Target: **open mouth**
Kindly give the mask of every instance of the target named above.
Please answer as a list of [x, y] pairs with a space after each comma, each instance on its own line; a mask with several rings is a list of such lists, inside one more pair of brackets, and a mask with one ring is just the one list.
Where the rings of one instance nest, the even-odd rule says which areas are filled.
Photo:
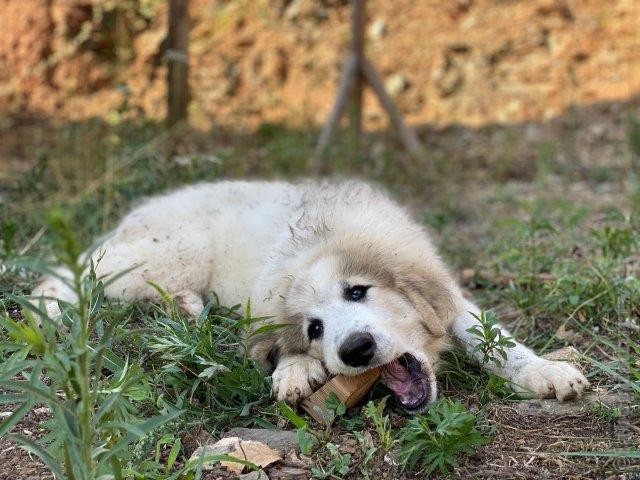
[[382, 381], [393, 393], [394, 398], [398, 405], [409, 413], [416, 413], [421, 411], [433, 400], [434, 384], [435, 381], [434, 376], [424, 372], [421, 364], [413, 355], [405, 353], [397, 359], [387, 364], [382, 367]]

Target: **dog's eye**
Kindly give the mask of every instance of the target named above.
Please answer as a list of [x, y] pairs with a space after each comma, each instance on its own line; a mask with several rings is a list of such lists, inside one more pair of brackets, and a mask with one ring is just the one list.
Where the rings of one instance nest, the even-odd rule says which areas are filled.
[[348, 287], [345, 291], [345, 296], [347, 300], [354, 301], [359, 301], [364, 299], [368, 290], [371, 286], [365, 286], [357, 285], [352, 287]]
[[323, 322], [319, 319], [311, 319], [309, 323], [308, 330], [308, 334], [310, 341], [321, 337], [323, 333]]

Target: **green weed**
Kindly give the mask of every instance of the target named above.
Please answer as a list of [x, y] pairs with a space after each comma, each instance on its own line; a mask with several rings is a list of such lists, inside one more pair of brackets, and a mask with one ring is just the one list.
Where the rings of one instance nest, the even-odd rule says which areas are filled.
[[369, 432], [363, 433], [355, 430], [354, 434], [362, 453], [362, 459], [359, 466], [360, 472], [366, 480], [370, 480], [370, 473], [368, 468], [378, 450]]
[[164, 396], [175, 402], [179, 401], [191, 406], [194, 414], [202, 416], [207, 412], [211, 413], [205, 423], [215, 431], [231, 424], [235, 426], [257, 424], [267, 427], [274, 426], [268, 421], [271, 390], [270, 382], [264, 372], [246, 354], [245, 342], [251, 337], [250, 326], [264, 319], [251, 317], [250, 308], [245, 311], [244, 318], [238, 315], [235, 308], [223, 308], [214, 297], [206, 306], [195, 324], [176, 308], [171, 307], [166, 311], [158, 310], [152, 322], [158, 326], [143, 337], [144, 350], [150, 353], [146, 363], [147, 368], [154, 371], [154, 381]]
[[[0, 319], [0, 323], [8, 339], [1, 345], [4, 361], [0, 368], [0, 387], [10, 392], [2, 397], [2, 403], [15, 403], [19, 405], [0, 426], [0, 435], [5, 435], [42, 459], [49, 469], [60, 479], [73, 479], [124, 478], [123, 468], [127, 461], [129, 446], [158, 427], [182, 414], [179, 410], [162, 401], [159, 415], [141, 417], [138, 407], [149, 395], [148, 383], [139, 367], [117, 356], [110, 350], [113, 342], [132, 333], [120, 330], [122, 322], [106, 320], [102, 308], [105, 284], [96, 278], [92, 265], [82, 261], [82, 251], [68, 224], [60, 217], [54, 217], [51, 223], [58, 254], [58, 262], [72, 271], [72, 279], [66, 283], [78, 296], [77, 305], [59, 302], [62, 312], [61, 319], [50, 318], [42, 308], [33, 306], [23, 297], [11, 298], [24, 309], [25, 323], [5, 316]], [[43, 424], [49, 432], [37, 442], [20, 434], [7, 433], [39, 402], [45, 402], [52, 410], [53, 420]], [[16, 263], [23, 267], [54, 274], [47, 264], [40, 261], [19, 259]], [[61, 333], [64, 327], [69, 333]]]
[[489, 311], [488, 312], [482, 311], [480, 315], [472, 314], [480, 324], [467, 329], [467, 332], [476, 336], [480, 341], [472, 350], [473, 354], [479, 353], [482, 357], [481, 364], [492, 363], [501, 367], [507, 359], [507, 350], [516, 345], [512, 337], [504, 335], [499, 325], [499, 320], [493, 312]]
[[472, 454], [477, 447], [488, 443], [488, 438], [481, 434], [476, 428], [476, 417], [468, 412], [459, 401], [452, 402], [448, 399], [442, 399], [431, 407], [426, 415], [418, 415], [408, 421], [406, 426], [401, 430], [399, 438], [400, 448], [398, 458], [404, 468], [412, 470], [419, 469], [428, 475], [436, 471], [446, 475], [451, 474], [451, 469], [457, 466], [457, 456], [461, 454]]
[[331, 460], [325, 467], [317, 466], [311, 468], [311, 473], [314, 478], [322, 480], [332, 477], [336, 477], [341, 478], [348, 473], [350, 469], [351, 455], [350, 453], [342, 454], [336, 445], [330, 442], [325, 445], [325, 447], [329, 452], [331, 456]]
[[386, 452], [390, 451], [394, 443], [393, 433], [391, 429], [389, 416], [383, 414], [386, 405], [387, 397], [385, 397], [376, 404], [372, 401], [368, 402], [364, 409], [364, 415], [373, 422], [380, 443], [384, 451]]

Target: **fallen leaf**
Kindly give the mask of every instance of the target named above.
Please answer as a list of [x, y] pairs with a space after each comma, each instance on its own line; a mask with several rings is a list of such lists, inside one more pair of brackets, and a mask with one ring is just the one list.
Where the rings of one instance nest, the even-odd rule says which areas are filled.
[[[205, 445], [195, 450], [191, 457], [192, 460], [213, 455], [227, 455], [264, 467], [282, 459], [281, 454], [264, 443], [256, 441], [248, 441], [242, 440], [238, 437], [226, 437], [211, 445]], [[220, 461], [221, 465], [234, 474], [238, 475], [244, 470], [245, 464], [229, 461]], [[203, 466], [210, 464], [216, 462], [205, 462]]]

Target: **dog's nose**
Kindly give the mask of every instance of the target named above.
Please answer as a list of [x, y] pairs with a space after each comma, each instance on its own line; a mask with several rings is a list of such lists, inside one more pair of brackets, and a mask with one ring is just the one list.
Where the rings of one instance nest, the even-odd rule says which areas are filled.
[[347, 365], [354, 367], [360, 367], [368, 365], [375, 353], [376, 343], [372, 335], [366, 332], [350, 334], [340, 347], [338, 354], [341, 360]]

